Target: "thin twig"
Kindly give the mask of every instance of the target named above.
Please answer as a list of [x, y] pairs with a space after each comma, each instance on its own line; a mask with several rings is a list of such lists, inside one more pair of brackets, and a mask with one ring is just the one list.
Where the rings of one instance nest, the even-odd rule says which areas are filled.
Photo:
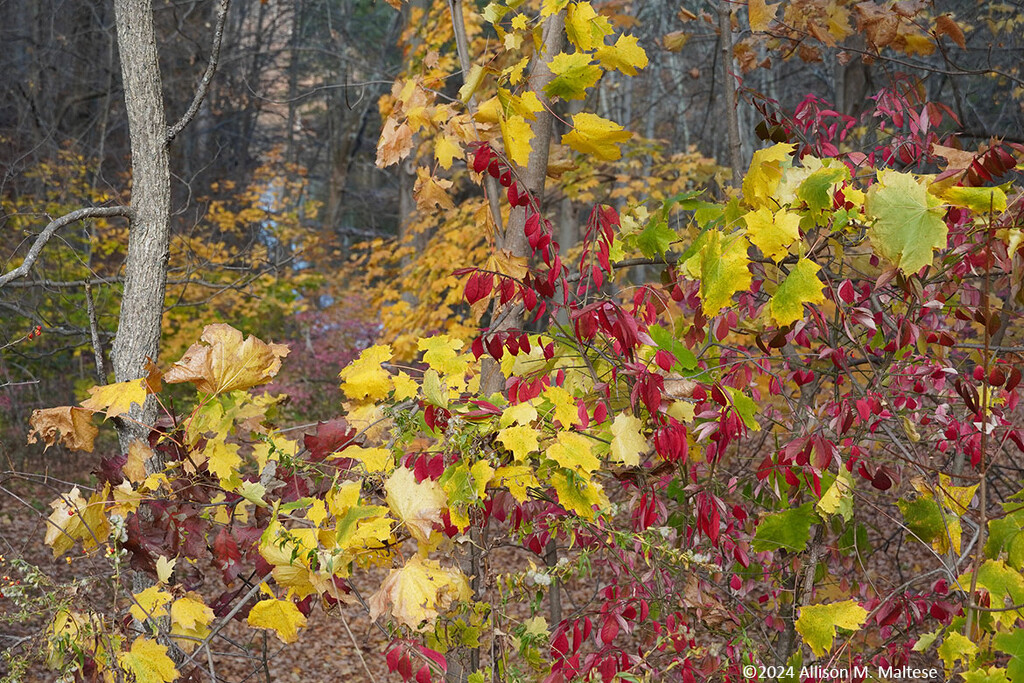
[[100, 385], [106, 384], [106, 374], [104, 364], [103, 346], [100, 338], [98, 320], [93, 297], [91, 284], [87, 282], [84, 289], [91, 340], [94, 355], [96, 379]]
[[184, 114], [176, 123], [169, 127], [166, 140], [168, 144], [192, 121], [197, 114], [208, 93], [210, 84], [215, 73], [218, 64], [226, 19], [231, 0], [220, 0], [214, 33], [213, 42], [207, 68], [197, 88], [192, 101]]

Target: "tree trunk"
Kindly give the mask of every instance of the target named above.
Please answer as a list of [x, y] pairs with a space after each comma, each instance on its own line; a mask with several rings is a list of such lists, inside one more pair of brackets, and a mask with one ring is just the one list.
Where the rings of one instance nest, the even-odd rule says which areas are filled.
[[[135, 216], [130, 232], [124, 287], [118, 328], [112, 350], [112, 361], [117, 381], [127, 381], [145, 376], [147, 359], [157, 360], [159, 346], [169, 248], [170, 181], [165, 114], [151, 1], [147, 0], [115, 0], [116, 25], [130, 135], [132, 164], [132, 182], [131, 203]], [[143, 409], [134, 408], [119, 430], [122, 449], [126, 450], [131, 441], [145, 438], [156, 417], [156, 404], [151, 398]]]

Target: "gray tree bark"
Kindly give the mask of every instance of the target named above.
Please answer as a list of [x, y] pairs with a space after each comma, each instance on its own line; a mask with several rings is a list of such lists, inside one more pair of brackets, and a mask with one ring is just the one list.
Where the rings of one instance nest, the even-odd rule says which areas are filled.
[[[168, 137], [151, 0], [115, 0], [115, 17], [131, 144], [132, 168], [131, 205], [135, 215], [130, 233], [123, 294], [118, 328], [111, 355], [117, 381], [133, 380], [144, 376], [147, 359], [157, 360], [160, 338], [169, 248], [170, 180], [167, 146]], [[132, 441], [145, 438], [156, 417], [156, 404], [151, 398], [143, 409], [134, 408], [119, 430], [121, 447], [126, 450]]]

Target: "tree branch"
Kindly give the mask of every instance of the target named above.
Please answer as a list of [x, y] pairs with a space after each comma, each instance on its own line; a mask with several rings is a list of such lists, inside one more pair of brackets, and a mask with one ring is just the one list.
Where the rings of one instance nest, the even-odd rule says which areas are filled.
[[169, 145], [194, 118], [198, 112], [209, 91], [209, 87], [217, 68], [228, 10], [230, 5], [230, 0], [220, 0], [216, 21], [211, 52], [207, 68], [198, 85], [192, 101], [183, 116], [174, 124], [168, 128], [166, 141]]
[[121, 216], [132, 219], [134, 214], [132, 209], [128, 207], [117, 206], [113, 207], [88, 207], [76, 210], [51, 221], [40, 233], [36, 238], [22, 264], [7, 273], [0, 276], [0, 289], [13, 280], [24, 277], [28, 274], [49, 240], [57, 230], [80, 220], [91, 218]]

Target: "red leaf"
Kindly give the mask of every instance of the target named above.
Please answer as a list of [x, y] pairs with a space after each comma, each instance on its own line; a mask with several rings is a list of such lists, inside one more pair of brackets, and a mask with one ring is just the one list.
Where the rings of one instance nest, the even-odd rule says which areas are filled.
[[614, 615], [609, 614], [605, 616], [600, 631], [600, 640], [606, 645], [610, 645], [618, 634], [619, 630], [619, 626], [618, 621]]

